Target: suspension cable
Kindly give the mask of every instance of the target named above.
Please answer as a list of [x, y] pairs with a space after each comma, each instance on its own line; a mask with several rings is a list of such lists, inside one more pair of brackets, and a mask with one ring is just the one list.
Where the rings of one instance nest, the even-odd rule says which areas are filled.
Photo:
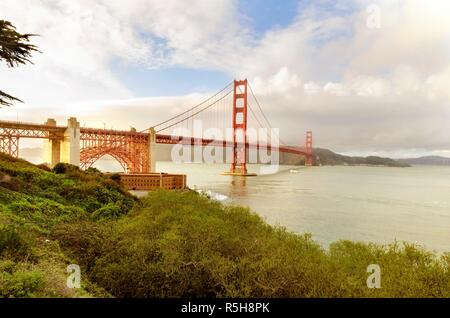
[[194, 113], [186, 118], [184, 118], [168, 126], [156, 131], [156, 132], [160, 132], [164, 130], [168, 129], [184, 121], [192, 118], [198, 114], [210, 108], [220, 101], [224, 99], [229, 95], [230, 95], [232, 91], [230, 91], [225, 95], [223, 96], [219, 99], [213, 103], [198, 111]]
[[140, 132], [142, 132], [146, 131], [152, 128], [155, 128], [162, 125], [167, 123], [186, 114], [195, 109], [196, 109], [209, 101], [219, 95], [223, 92], [230, 86], [231, 86], [233, 82], [231, 82], [228, 84], [222, 89], [218, 92], [207, 99], [198, 104], [179, 114], [173, 117], [155, 125], [144, 130]]
[[254, 93], [250, 84], [249, 82], [248, 85], [250, 89], [252, 95], [257, 104], [257, 105], [259, 108], [261, 112], [269, 127], [272, 128], [272, 126], [264, 113], [260, 104]]
[[[273, 130], [273, 128], [270, 122], [263, 111], [261, 106], [253, 91], [251, 86], [249, 82], [248, 84], [248, 88], [249, 86], [252, 95], [257, 104], [258, 107], [265, 120], [269, 127]], [[280, 142], [280, 144], [285, 145], [286, 145], [280, 137], [278, 133], [274, 132], [277, 136]]]

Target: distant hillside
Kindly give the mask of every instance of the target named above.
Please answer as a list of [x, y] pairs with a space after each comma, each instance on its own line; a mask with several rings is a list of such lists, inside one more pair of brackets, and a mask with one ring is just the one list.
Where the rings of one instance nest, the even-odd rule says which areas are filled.
[[314, 151], [314, 164], [317, 165], [370, 165], [377, 166], [400, 167], [409, 167], [409, 164], [404, 162], [400, 162], [390, 158], [386, 158], [374, 156], [364, 157], [355, 157], [342, 155], [335, 153], [328, 149], [316, 148]]
[[399, 162], [406, 163], [412, 165], [450, 165], [450, 158], [438, 156], [423, 156], [425, 157], [413, 158], [402, 159], [396, 160]]

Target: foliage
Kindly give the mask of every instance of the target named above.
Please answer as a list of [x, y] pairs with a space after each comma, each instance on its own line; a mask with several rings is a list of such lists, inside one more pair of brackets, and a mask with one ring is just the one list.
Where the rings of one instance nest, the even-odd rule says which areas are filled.
[[[192, 192], [177, 192], [157, 191], [149, 194], [133, 212], [115, 222], [88, 226], [60, 226], [55, 232], [55, 238], [62, 242], [63, 248], [87, 268], [90, 279], [118, 297], [450, 297], [450, 270], [447, 256], [438, 257], [415, 246], [395, 244], [384, 246], [343, 241], [332, 244], [329, 251], [325, 251], [307, 235], [295, 235], [282, 228], [274, 228], [264, 223], [261, 218], [247, 209], [240, 207], [224, 206]], [[382, 269], [382, 289], [368, 289], [366, 283], [368, 277], [367, 268], [369, 264], [379, 264]]]
[[45, 171], [48, 171], [49, 172], [53, 170], [49, 168], [50, 167], [45, 164], [40, 164], [36, 166], [36, 167]]
[[8, 254], [10, 256], [21, 258], [27, 257], [30, 251], [30, 242], [24, 238], [24, 237], [15, 226], [8, 224], [0, 224], [0, 255]]
[[121, 178], [120, 174], [116, 173], [115, 173], [110, 176], [111, 180], [112, 180], [118, 184], [120, 184], [121, 180]]
[[[31, 63], [30, 58], [33, 52], [39, 52], [36, 46], [29, 43], [31, 37], [36, 35], [30, 34], [22, 34], [16, 31], [16, 28], [8, 21], [0, 20], [0, 60], [4, 60], [9, 67], [16, 67], [22, 64]], [[21, 102], [21, 100], [6, 93], [0, 91], [0, 106], [10, 106], [12, 101], [17, 101]]]
[[29, 297], [38, 296], [34, 293], [42, 288], [44, 280], [43, 274], [39, 272], [21, 271], [13, 273], [4, 272], [0, 273], [0, 297], [5, 298]]
[[103, 173], [100, 170], [94, 167], [90, 167], [84, 171], [87, 173], [100, 175]]
[[113, 204], [111, 203], [98, 209], [94, 212], [92, 213], [92, 217], [94, 220], [107, 219], [114, 219], [119, 217], [122, 215], [121, 210], [121, 204]]
[[[40, 212], [45, 219], [45, 214], [54, 221], [54, 218], [72, 215], [81, 215], [85, 213], [92, 213], [109, 204], [115, 204], [119, 210], [115, 213], [122, 215], [128, 212], [137, 200], [108, 177], [101, 174], [91, 172], [87, 173], [79, 170], [79, 168], [68, 164], [59, 164], [54, 167], [53, 172], [40, 169], [22, 160], [17, 160], [5, 155], [0, 155], [0, 176], [0, 204], [11, 211], [17, 210], [19, 215], [27, 215], [35, 219]], [[14, 202], [9, 198], [14, 195]]]
[[[115, 217], [127, 213], [133, 206], [136, 199], [107, 177], [92, 171], [86, 173], [73, 166], [64, 165], [64, 173], [58, 174], [4, 154], [0, 154], [0, 297], [68, 297], [96, 295], [101, 296], [110, 296], [103, 289], [86, 279], [82, 280], [82, 290], [72, 290], [67, 288], [66, 283], [67, 274], [65, 270], [67, 265], [75, 262], [62, 253], [58, 242], [48, 238], [58, 224], [80, 224], [91, 219], [92, 214], [103, 207], [116, 206]], [[108, 217], [107, 213], [101, 216]]]
[[66, 170], [68, 165], [64, 163], [58, 163], [53, 167], [52, 171], [57, 174], [62, 174], [66, 173]]
[[[0, 297], [75, 297], [79, 296], [152, 297], [450, 297], [450, 253], [439, 256], [413, 245], [396, 243], [386, 246], [345, 241], [335, 242], [326, 250], [312, 240], [310, 235], [296, 235], [282, 228], [269, 226], [256, 214], [243, 207], [223, 205], [191, 191], [155, 191], [139, 201], [122, 189], [118, 183], [96, 171], [84, 172], [73, 166], [67, 165], [57, 173], [43, 170], [22, 160], [0, 154], [0, 222]], [[65, 284], [67, 264], [79, 264], [82, 270], [82, 290], [69, 290]], [[367, 267], [371, 264], [379, 264], [382, 270], [382, 289], [367, 289]]]

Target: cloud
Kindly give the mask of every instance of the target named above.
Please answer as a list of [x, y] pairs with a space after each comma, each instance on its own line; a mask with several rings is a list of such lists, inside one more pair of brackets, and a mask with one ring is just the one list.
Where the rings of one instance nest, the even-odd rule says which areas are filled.
[[126, 21], [134, 21], [134, 27], [141, 32], [145, 33], [147, 40], [153, 43], [152, 53], [147, 60], [147, 65], [154, 67], [172, 65], [179, 65], [191, 67], [199, 67], [219, 69], [225, 69], [232, 61], [227, 59], [235, 52], [243, 52], [250, 38], [246, 27], [239, 22], [237, 1], [221, 0], [208, 1], [198, 0], [187, 1], [167, 0], [136, 0], [134, 1], [102, 1], [103, 4], [111, 9], [113, 15]]
[[[368, 2], [359, 2], [356, 10], [344, 16], [332, 16], [316, 14], [300, 14], [296, 22], [284, 29], [269, 32], [254, 51], [252, 70], [255, 74], [269, 74], [255, 76], [253, 82], [259, 84], [258, 91], [267, 93], [261, 95], [260, 101], [267, 107], [273, 120], [291, 134], [286, 138], [292, 142], [299, 141], [304, 130], [313, 129], [316, 134], [315, 140], [319, 145], [342, 151], [358, 150], [365, 153], [390, 152], [412, 149], [417, 152], [435, 150], [443, 153], [450, 149], [450, 99], [448, 88], [450, 84], [450, 22], [447, 17], [450, 12], [450, 4], [438, 1], [429, 3], [413, 0], [380, 2], [381, 29], [369, 29], [366, 23]], [[304, 82], [302, 89], [293, 84], [293, 82]]]
[[40, 34], [34, 41], [43, 53], [33, 56], [34, 64], [7, 71], [6, 66], [0, 66], [0, 84], [3, 89], [17, 95], [34, 106], [63, 104], [93, 100], [130, 98], [134, 95], [121, 81], [113, 71], [112, 66], [117, 63], [134, 64], [147, 68], [171, 65], [196, 66], [207, 65], [221, 65], [224, 59], [217, 58], [214, 64], [210, 58], [211, 54], [227, 47], [239, 45], [234, 36], [239, 30], [231, 24], [234, 1], [155, 1], [116, 1], [91, 0], [75, 1], [55, 0], [43, 1], [27, 0], [21, 1], [5, 0], [0, 3], [2, 18], [12, 21], [19, 31]]
[[[104, 0], [62, 1], [2, 0], [0, 8], [4, 18], [12, 20], [22, 32], [35, 32], [42, 35], [35, 40], [44, 53], [34, 57], [35, 65], [7, 71], [0, 69], [0, 88], [27, 100], [34, 109], [42, 110], [37, 114], [22, 113], [30, 119], [54, 115], [62, 117], [74, 113], [93, 126], [104, 120], [114, 126], [132, 125], [145, 128], [150, 118], [156, 122], [198, 101], [203, 95], [142, 99], [137, 99], [114, 72], [112, 66], [118, 63], [135, 64], [143, 68], [186, 67], [221, 71], [238, 78], [248, 77], [265, 111], [275, 126], [281, 127], [282, 139], [294, 144], [303, 144], [305, 129], [314, 129], [316, 144], [340, 151], [373, 153], [401, 151], [449, 151], [450, 145], [449, 121], [450, 81], [450, 1], [399, 0], [379, 1], [348, 0], [338, 3], [326, 0], [300, 6], [297, 17], [285, 28], [276, 27], [261, 35], [253, 33], [248, 19], [240, 13], [238, 1], [218, 0], [214, 1], [136, 0], [132, 1]], [[367, 23], [370, 13], [366, 9], [374, 2], [380, 10], [380, 28], [370, 28]], [[0, 109], [0, 115], [11, 119], [26, 106], [16, 106], [14, 110]]]

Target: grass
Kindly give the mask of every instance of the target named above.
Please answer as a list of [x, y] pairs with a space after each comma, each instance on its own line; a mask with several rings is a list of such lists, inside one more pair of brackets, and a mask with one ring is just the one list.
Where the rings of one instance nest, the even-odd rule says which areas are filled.
[[[396, 243], [386, 246], [346, 241], [335, 242], [325, 251], [307, 235], [296, 235], [282, 228], [269, 226], [256, 214], [245, 208], [237, 206], [226, 206], [190, 191], [173, 192], [156, 191], [139, 200], [126, 193], [116, 182], [94, 170], [83, 172], [71, 166], [58, 166], [53, 172], [3, 155], [0, 160], [0, 297], [7, 297], [240, 297], [450, 297], [450, 254], [437, 255], [413, 245]], [[66, 266], [72, 263], [79, 264], [82, 272], [82, 289], [76, 290], [66, 288]], [[367, 266], [376, 263], [381, 267], [381, 289], [367, 289]]]

